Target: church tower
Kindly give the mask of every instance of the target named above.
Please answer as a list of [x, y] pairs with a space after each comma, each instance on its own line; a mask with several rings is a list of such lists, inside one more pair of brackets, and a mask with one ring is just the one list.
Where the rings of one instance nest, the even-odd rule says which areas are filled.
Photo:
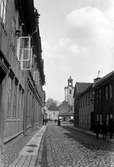
[[72, 106], [73, 106], [73, 95], [74, 91], [73, 82], [73, 78], [72, 80], [71, 75], [68, 79], [68, 81], [67, 86], [63, 89], [65, 89], [65, 101], [68, 102], [69, 105]]

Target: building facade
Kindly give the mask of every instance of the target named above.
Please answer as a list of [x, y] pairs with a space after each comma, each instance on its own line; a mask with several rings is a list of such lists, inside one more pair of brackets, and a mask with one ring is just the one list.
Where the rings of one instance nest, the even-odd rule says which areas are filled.
[[47, 112], [47, 116], [48, 120], [55, 121], [57, 121], [59, 116], [59, 111], [57, 110], [47, 110], [46, 114]]
[[86, 90], [79, 94], [79, 128], [88, 129], [86, 130], [91, 130], [92, 128], [92, 122], [94, 109], [94, 105], [93, 92], [93, 84], [91, 84]]
[[[83, 108], [86, 106], [81, 104], [82, 103], [84, 104], [85, 98], [85, 94], [83, 95], [82, 93], [92, 84], [90, 83], [80, 82], [76, 82], [74, 90], [73, 98], [74, 96], [74, 126], [79, 127], [79, 125], [82, 126], [82, 122], [83, 116], [81, 115], [85, 115], [84, 114], [83, 110], [87, 110]], [[81, 116], [81, 122], [80, 122], [79, 118], [80, 119]], [[82, 101], [84, 97], [84, 101], [82, 102]], [[82, 95], [84, 96], [81, 96]]]
[[93, 121], [94, 125], [96, 121], [99, 121], [101, 125], [104, 121], [105, 121], [108, 126], [109, 124], [109, 119], [112, 118], [114, 119], [114, 92], [113, 94], [114, 90], [114, 71], [112, 71], [112, 72], [108, 74], [102, 78], [100, 79], [96, 82], [95, 81], [94, 88], [94, 97], [95, 95], [94, 102], [94, 123]]
[[[43, 70], [43, 60], [41, 54], [42, 50], [41, 49], [41, 41], [40, 37], [38, 21], [39, 15], [37, 11], [34, 7], [33, 0], [24, 1], [22, 0], [1, 0], [0, 3], [0, 139], [2, 143], [5, 143], [22, 133], [26, 133], [27, 129], [41, 124], [42, 116], [41, 109], [45, 102], [45, 94], [43, 90], [43, 86], [45, 82], [45, 78]], [[37, 72], [37, 80], [35, 75]]]

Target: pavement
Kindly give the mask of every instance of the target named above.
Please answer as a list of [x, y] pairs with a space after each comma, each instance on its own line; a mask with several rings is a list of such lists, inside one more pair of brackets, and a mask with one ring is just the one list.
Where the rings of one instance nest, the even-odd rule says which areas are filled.
[[46, 129], [46, 126], [43, 126], [31, 139], [24, 147], [20, 152], [19, 155], [13, 163], [8, 166], [11, 167], [35, 167], [36, 161], [38, 157], [38, 153], [40, 148], [40, 144], [43, 136]]
[[[94, 133], [94, 132], [89, 130], [83, 129], [76, 127], [75, 127], [71, 125], [71, 127], [75, 130], [86, 134], [91, 135], [96, 137], [96, 133]], [[111, 140], [108, 133], [106, 139], [106, 140], [106, 141], [112, 143], [114, 143], [114, 135], [112, 139]], [[103, 138], [102, 134], [99, 134], [99, 138], [102, 139]], [[63, 126], [65, 126], [64, 123]]]
[[[76, 127], [75, 128], [73, 124], [69, 124], [68, 122], [63, 123], [65, 122], [61, 123], [61, 126], [66, 127], [64, 126], [68, 127], [66, 126], [71, 127], [73, 128], [71, 129], [73, 129], [80, 132], [90, 135], [94, 136], [95, 137], [96, 137], [96, 133], [90, 130], [80, 128]], [[107, 135], [106, 140], [107, 141], [113, 143], [114, 143], [114, 135], [112, 139], [111, 140], [108, 133]], [[99, 138], [102, 139], [103, 138], [102, 134], [99, 134]]]
[[[28, 162], [35, 162], [36, 160], [35, 155], [36, 157], [36, 153], [38, 157], [39, 146], [40, 148], [40, 143], [42, 140], [43, 134], [45, 133], [46, 127], [47, 126], [41, 126], [41, 125], [31, 129], [31, 128], [27, 130], [25, 135], [20, 135], [16, 138], [5, 144], [0, 147], [0, 167], [12, 167], [14, 166], [22, 167], [24, 163], [24, 158], [21, 157], [26, 157], [26, 162], [27, 162], [25, 167], [27, 166], [28, 167], [27, 164], [30, 166], [30, 163]], [[19, 162], [15, 165], [14, 164], [17, 160]], [[18, 165], [18, 163], [21, 161], [22, 164]], [[23, 163], [22, 161], [23, 158]], [[31, 166], [33, 167], [33, 165]]]

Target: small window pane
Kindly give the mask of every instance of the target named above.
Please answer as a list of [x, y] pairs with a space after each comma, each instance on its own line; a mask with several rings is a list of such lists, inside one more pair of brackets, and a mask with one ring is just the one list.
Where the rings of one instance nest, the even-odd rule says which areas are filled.
[[111, 100], [112, 97], [112, 85], [110, 83], [109, 88], [109, 96]]
[[105, 95], [107, 101], [108, 99], [108, 87], [106, 87], [105, 90]]

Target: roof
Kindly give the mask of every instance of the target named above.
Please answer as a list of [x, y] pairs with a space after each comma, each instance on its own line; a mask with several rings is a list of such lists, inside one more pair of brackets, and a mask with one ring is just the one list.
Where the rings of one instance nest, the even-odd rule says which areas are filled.
[[114, 71], [113, 71], [109, 73], [94, 83], [94, 87], [95, 87], [102, 83], [111, 77], [114, 76]]
[[80, 93], [80, 96], [84, 95], [84, 94], [93, 90], [93, 83], [91, 83], [84, 91]]
[[91, 84], [92, 83], [84, 82], [76, 82], [74, 90], [74, 98], [76, 94], [80, 94], [86, 90]]
[[87, 89], [91, 84], [92, 83], [80, 82], [76, 82], [76, 85], [78, 93], [81, 93]]

